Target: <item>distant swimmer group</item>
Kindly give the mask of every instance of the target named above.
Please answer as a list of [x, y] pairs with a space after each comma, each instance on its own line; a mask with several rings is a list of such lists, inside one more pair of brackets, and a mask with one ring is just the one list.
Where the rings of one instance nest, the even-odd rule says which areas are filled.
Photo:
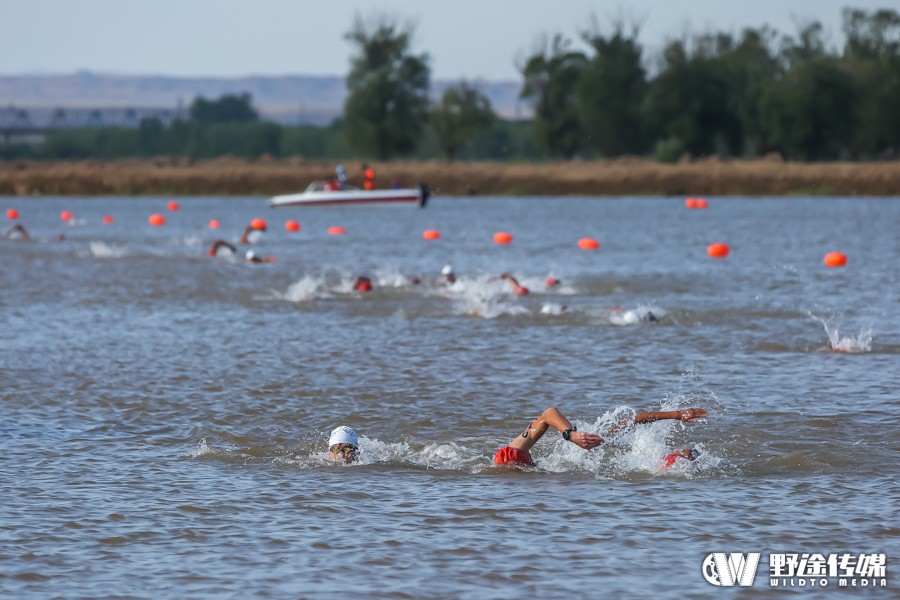
[[[604, 438], [594, 433], [580, 431], [554, 406], [545, 410], [528, 425], [524, 432], [494, 454], [493, 463], [498, 466], [535, 466], [535, 462], [529, 451], [538, 442], [551, 427], [559, 431], [564, 440], [589, 451], [604, 443]], [[642, 411], [635, 414], [632, 418], [620, 420], [606, 432], [607, 437], [637, 424], [644, 424], [664, 420], [675, 420], [683, 422], [691, 422], [708, 417], [708, 411], [700, 407], [673, 411]], [[328, 443], [329, 459], [351, 464], [359, 458], [359, 435], [349, 426], [339, 426], [331, 432]], [[699, 451], [689, 448], [674, 450], [661, 460], [661, 468], [668, 468], [673, 466], [681, 459], [693, 462], [699, 457]]]

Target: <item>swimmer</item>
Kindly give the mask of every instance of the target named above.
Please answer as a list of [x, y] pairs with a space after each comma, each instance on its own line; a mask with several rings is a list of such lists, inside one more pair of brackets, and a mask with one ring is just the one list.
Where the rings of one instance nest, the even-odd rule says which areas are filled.
[[358, 435], [352, 428], [345, 426], [339, 426], [331, 432], [328, 444], [329, 448], [329, 459], [336, 461], [342, 461], [349, 464], [358, 459]]
[[247, 244], [251, 243], [249, 237], [251, 233], [258, 231], [262, 232], [266, 232], [267, 230], [266, 226], [264, 225], [258, 228], [251, 224], [246, 227], [240, 239], [240, 244]]
[[529, 290], [525, 287], [520, 285], [515, 277], [508, 273], [504, 273], [500, 275], [500, 279], [505, 279], [509, 281], [512, 285], [514, 294], [520, 296], [524, 296], [529, 294]]
[[374, 289], [370, 278], [364, 276], [360, 276], [355, 279], [352, 289], [355, 291], [364, 292], [370, 292]]
[[245, 257], [247, 262], [256, 264], [263, 263], [273, 263], [278, 259], [274, 256], [259, 256], [252, 250], [247, 250]]
[[449, 263], [442, 268], [440, 277], [438, 278], [437, 283], [442, 284], [454, 284], [457, 279], [452, 266]]
[[674, 466], [679, 458], [684, 458], [691, 462], [696, 461], [699, 457], [699, 450], [688, 448], [684, 448], [672, 452], [662, 459], [660, 466], [660, 470]]
[[[552, 407], [547, 409], [533, 421], [524, 432], [495, 454], [493, 461], [496, 465], [517, 464], [526, 466], [535, 465], [529, 450], [547, 431], [551, 426], [559, 431], [564, 439], [588, 451], [604, 443], [604, 438], [596, 434], [579, 431], [557, 408]], [[691, 408], [686, 410], [656, 412], [648, 411], [638, 412], [634, 417], [619, 421], [606, 435], [610, 435], [634, 424], [640, 424], [669, 419], [690, 422], [708, 415], [705, 409]]]
[[5, 231], [4, 237], [8, 239], [18, 239], [26, 241], [31, 240], [30, 236], [24, 226], [20, 223], [17, 223], [6, 232]]
[[224, 240], [217, 240], [208, 250], [208, 256], [215, 256], [219, 253], [220, 249], [225, 248], [233, 254], [237, 252], [237, 250], [235, 246]]
[[619, 307], [614, 307], [609, 310], [609, 319], [612, 324], [619, 325], [628, 325], [640, 322], [658, 322], [660, 319], [652, 310], [646, 309], [645, 310], [633, 309], [626, 310]]
[[554, 303], [546, 303], [541, 306], [540, 313], [550, 315], [560, 315], [568, 311], [567, 305]]
[[571, 442], [584, 449], [589, 450], [603, 444], [603, 438], [596, 434], [585, 432], [579, 432], [575, 426], [555, 407], [551, 407], [542, 412], [537, 418], [533, 420], [523, 433], [495, 453], [493, 460], [496, 465], [513, 464], [531, 466], [535, 464], [529, 452], [532, 446], [552, 427], [560, 432], [564, 440]]
[[548, 276], [545, 281], [545, 283], [548, 288], [552, 288], [557, 287], [561, 285], [561, 280], [552, 276]]

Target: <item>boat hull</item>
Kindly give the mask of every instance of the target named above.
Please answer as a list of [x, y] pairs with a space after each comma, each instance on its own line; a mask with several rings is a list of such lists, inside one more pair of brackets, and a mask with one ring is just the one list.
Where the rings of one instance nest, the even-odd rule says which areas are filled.
[[275, 196], [269, 200], [269, 205], [273, 207], [321, 206], [383, 205], [414, 205], [423, 206], [427, 200], [427, 191], [423, 188], [411, 188], [409, 189], [377, 190], [310, 191], [300, 193]]

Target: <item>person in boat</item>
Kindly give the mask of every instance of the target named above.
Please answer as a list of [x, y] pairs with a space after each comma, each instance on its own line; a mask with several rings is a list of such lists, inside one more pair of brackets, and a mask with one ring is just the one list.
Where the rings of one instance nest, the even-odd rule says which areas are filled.
[[4, 237], [8, 239], [18, 239], [27, 241], [31, 239], [29, 234], [25, 228], [21, 223], [17, 223], [5, 232]]
[[367, 164], [363, 162], [362, 166], [363, 172], [363, 190], [375, 190], [375, 170]]
[[338, 164], [335, 171], [336, 179], [338, 185], [337, 190], [342, 190], [347, 188], [348, 184], [348, 178], [346, 170], [343, 164]]
[[357, 460], [359, 451], [358, 436], [356, 432], [351, 428], [347, 426], [339, 426], [331, 432], [328, 443], [329, 451], [329, 459], [336, 461], [341, 461], [349, 464]]
[[513, 294], [520, 296], [524, 296], [530, 294], [529, 289], [519, 284], [519, 283], [515, 277], [508, 273], [504, 273], [500, 275], [500, 279], [504, 279], [509, 281], [513, 285]]
[[[505, 465], [512, 464], [530, 466], [535, 464], [530, 454], [530, 450], [551, 427], [559, 431], [564, 439], [586, 450], [590, 450], [602, 444], [605, 439], [595, 433], [581, 432], [554, 406], [544, 411], [530, 423], [523, 433], [495, 453], [493, 461], [496, 465]], [[631, 418], [620, 421], [609, 430], [608, 435], [635, 424], [640, 424], [669, 419], [690, 422], [708, 416], [707, 410], [698, 408], [692, 408], [676, 411], [640, 411]]]
[[354, 281], [352, 288], [355, 291], [364, 292], [370, 292], [374, 289], [370, 278], [363, 276], [358, 276]]
[[219, 239], [208, 249], [208, 255], [213, 257], [218, 255], [221, 249], [227, 249], [233, 254], [237, 253], [237, 248], [232, 244], [224, 240]]
[[246, 253], [245, 258], [248, 263], [258, 264], [261, 263], [273, 263], [277, 261], [277, 257], [273, 256], [258, 256], [254, 250], [248, 250]]
[[451, 265], [447, 264], [442, 268], [440, 277], [438, 278], [437, 282], [441, 284], [446, 284], [450, 285], [454, 284], [458, 280]]

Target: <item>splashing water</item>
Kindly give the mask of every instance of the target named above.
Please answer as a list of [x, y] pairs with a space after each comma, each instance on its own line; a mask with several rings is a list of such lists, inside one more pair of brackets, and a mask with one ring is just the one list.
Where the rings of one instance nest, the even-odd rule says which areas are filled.
[[654, 305], [650, 304], [648, 305], [641, 305], [632, 309], [624, 309], [618, 308], [608, 310], [607, 317], [611, 324], [621, 326], [626, 326], [658, 321], [665, 317], [666, 311]]
[[871, 325], [859, 332], [856, 337], [841, 337], [837, 325], [833, 325], [827, 320], [812, 314], [808, 313], [811, 318], [820, 323], [823, 327], [829, 340], [828, 349], [835, 352], [846, 353], [863, 353], [870, 352], [873, 338], [873, 330]]
[[127, 255], [127, 251], [123, 248], [107, 244], [97, 241], [95, 242], [90, 242], [89, 246], [92, 255], [96, 258], [120, 258]]
[[325, 277], [321, 275], [306, 275], [289, 287], [286, 292], [282, 295], [282, 299], [292, 302], [303, 302], [313, 300], [323, 295], [327, 290]]

